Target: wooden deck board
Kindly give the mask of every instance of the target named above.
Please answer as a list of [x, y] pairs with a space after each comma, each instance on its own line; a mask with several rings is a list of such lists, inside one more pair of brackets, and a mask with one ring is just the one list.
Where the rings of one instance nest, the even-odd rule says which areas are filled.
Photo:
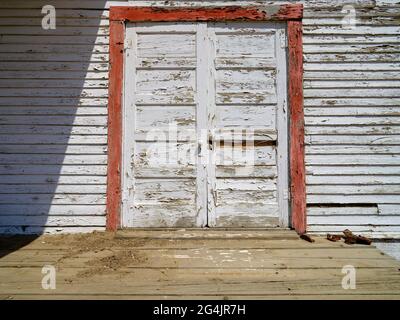
[[[313, 244], [300, 240], [294, 232], [287, 230], [214, 230], [210, 231], [190, 230], [135, 230], [120, 232], [116, 234], [100, 233], [85, 235], [71, 235], [45, 236], [30, 239], [30, 243], [20, 237], [0, 238], [0, 299], [155, 299], [180, 299], [184, 298], [205, 299], [324, 299], [328, 298], [349, 299], [400, 299], [400, 263], [370, 246], [354, 246], [331, 242], [318, 237]], [[57, 272], [57, 290], [45, 290], [41, 288], [41, 268], [46, 264], [55, 265]], [[356, 290], [344, 290], [341, 286], [343, 265], [352, 265], [357, 269]]]

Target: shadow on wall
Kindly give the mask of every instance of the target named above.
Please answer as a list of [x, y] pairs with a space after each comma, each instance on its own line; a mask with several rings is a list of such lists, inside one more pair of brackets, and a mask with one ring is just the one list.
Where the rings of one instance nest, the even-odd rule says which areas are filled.
[[[0, 234], [41, 234], [45, 232], [74, 232], [104, 228], [105, 221], [107, 89], [108, 67], [108, 11], [104, 10], [106, 1], [83, 1], [80, 9], [73, 8], [79, 3], [65, 0], [52, 1], [56, 15], [56, 29], [44, 29], [41, 24], [44, 16], [49, 23], [51, 11], [42, 14], [42, 7], [47, 1], [5, 1], [0, 3], [0, 193]], [[35, 235], [12, 241], [13, 237], [0, 241], [0, 256], [17, 249], [34, 240]]]

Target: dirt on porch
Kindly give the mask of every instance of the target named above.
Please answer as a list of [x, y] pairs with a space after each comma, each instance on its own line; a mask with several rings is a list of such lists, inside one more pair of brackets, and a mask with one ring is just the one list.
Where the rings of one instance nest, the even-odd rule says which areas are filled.
[[[150, 298], [173, 299], [191, 298], [200, 299], [274, 299], [278, 298], [313, 299], [325, 299], [400, 298], [400, 263], [371, 246], [346, 244], [342, 242], [332, 242], [320, 237], [313, 237], [314, 243], [301, 240], [294, 231], [278, 229], [266, 230], [201, 230], [197, 229], [163, 230], [123, 230], [116, 233], [101, 232], [71, 235], [44, 235], [31, 240], [27, 245], [25, 236], [0, 237], [0, 299], [111, 299], [115, 298], [130, 299], [146, 299]], [[56, 273], [56, 289], [42, 289], [43, 266], [54, 266]], [[346, 289], [341, 286], [349, 266], [355, 269], [355, 289]]]

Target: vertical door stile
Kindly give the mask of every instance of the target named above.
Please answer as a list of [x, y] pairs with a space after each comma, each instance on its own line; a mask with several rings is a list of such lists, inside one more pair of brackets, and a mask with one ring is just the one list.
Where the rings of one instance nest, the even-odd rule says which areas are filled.
[[196, 135], [198, 146], [196, 181], [197, 185], [196, 189], [197, 221], [197, 226], [203, 227], [207, 225], [207, 142], [207, 138], [205, 134], [207, 126], [207, 108], [208, 94], [207, 90], [208, 76], [208, 54], [206, 54], [208, 49], [207, 28], [207, 23], [197, 23], [196, 44], [196, 56], [197, 60], [196, 85], [197, 92], [196, 99]]
[[207, 182], [208, 216], [208, 227], [216, 227], [216, 214], [215, 210], [216, 202], [216, 147], [215, 131], [216, 125], [215, 102], [216, 104], [215, 96], [216, 76], [215, 61], [216, 55], [215, 50], [215, 44], [216, 40], [214, 27], [214, 23], [209, 23], [207, 28], [208, 50], [205, 54], [208, 56], [207, 75], [207, 89], [208, 93], [207, 100], [207, 148], [208, 152], [207, 171]]
[[287, 71], [286, 48], [286, 29], [277, 27], [277, 29], [275, 40], [276, 69], [277, 111], [276, 115], [277, 131], [277, 170], [278, 172], [277, 183], [279, 210], [279, 220], [280, 226], [286, 227], [289, 226], [289, 196], [288, 185], [289, 187], [288, 174], [289, 170], [288, 165], [288, 121], [287, 98]]
[[131, 227], [133, 222], [133, 217], [132, 213], [134, 206], [134, 197], [135, 175], [133, 162], [134, 160], [135, 136], [136, 118], [135, 120], [136, 108], [135, 100], [136, 82], [137, 40], [137, 35], [135, 29], [135, 24], [128, 24], [126, 27], [125, 39], [124, 88], [123, 118], [122, 122], [123, 130], [123, 141], [122, 152], [123, 156], [122, 167], [122, 183], [123, 187], [122, 202], [122, 226]]

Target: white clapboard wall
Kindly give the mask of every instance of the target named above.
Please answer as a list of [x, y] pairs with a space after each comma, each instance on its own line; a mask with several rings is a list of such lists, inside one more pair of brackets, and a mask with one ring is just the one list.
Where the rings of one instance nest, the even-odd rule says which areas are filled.
[[[108, 7], [113, 4], [122, 5], [194, 6], [203, 5], [262, 5], [266, 1], [139, 1], [57, 0], [51, 1], [57, 10], [57, 30], [45, 30], [41, 28], [41, 7], [50, 3], [45, 0], [1, 0], [0, 8], [0, 231], [18, 233], [41, 232], [72, 232], [105, 229], [106, 142], [108, 54]], [[400, 237], [400, 71], [400, 6], [397, 0], [312, 0], [304, 2], [304, 86], [305, 100], [308, 230], [317, 233], [341, 231], [345, 228], [376, 237]], [[342, 22], [346, 4], [353, 4], [356, 10], [357, 28], [351, 29], [344, 28]]]

